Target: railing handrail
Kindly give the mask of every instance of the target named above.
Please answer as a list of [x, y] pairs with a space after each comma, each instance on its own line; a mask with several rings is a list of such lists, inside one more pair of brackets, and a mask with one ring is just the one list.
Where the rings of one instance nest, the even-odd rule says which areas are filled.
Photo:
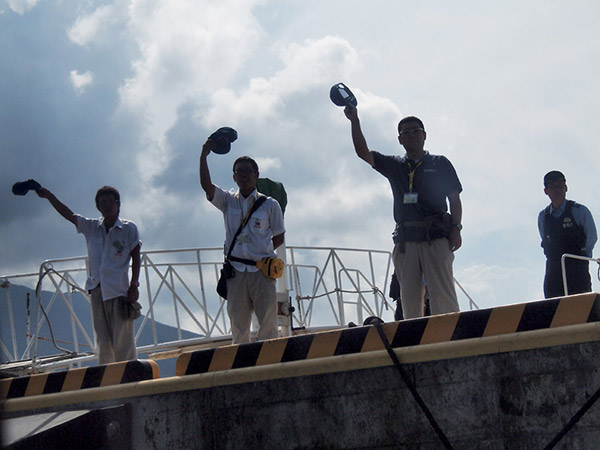
[[[327, 326], [336, 327], [346, 326], [348, 321], [363, 323], [363, 314], [376, 315], [393, 321], [393, 313], [385, 296], [390, 282], [391, 252], [383, 250], [354, 248], [291, 246], [285, 249], [284, 255], [286, 260], [285, 289], [277, 301], [297, 304], [290, 318], [280, 317], [279, 324], [285, 336], [291, 334], [292, 325], [308, 328]], [[152, 343], [140, 345], [138, 349], [146, 351], [168, 348], [190, 341], [182, 338], [182, 331], [195, 332], [200, 340], [221, 339], [231, 333], [223, 299], [216, 295], [215, 288], [223, 258], [223, 247], [193, 247], [168, 250], [145, 250], [141, 252], [140, 294], [144, 315], [136, 334], [136, 342], [146, 327], [151, 327]], [[0, 287], [8, 287], [7, 299], [11, 308], [10, 282], [27, 278], [42, 280], [46, 277], [53, 284], [54, 292], [45, 306], [49, 311], [42, 310], [41, 299], [35, 302], [31, 335], [21, 358], [17, 350], [16, 340], [13, 335], [13, 351], [0, 340], [0, 355], [5, 354], [12, 360], [24, 359], [32, 350], [34, 365], [37, 355], [36, 346], [42, 324], [48, 323], [44, 317], [36, 318], [39, 312], [50, 315], [55, 303], [64, 303], [71, 315], [71, 327], [75, 336], [72, 340], [76, 348], [89, 345], [93, 341], [82, 328], [81, 322], [70, 304], [73, 284], [89, 303], [89, 296], [84, 290], [87, 267], [87, 256], [43, 260], [37, 273], [0, 276]], [[159, 321], [177, 330], [178, 341], [161, 342], [156, 329]], [[79, 343], [75, 330], [83, 331], [84, 343]], [[477, 306], [459, 284], [460, 289], [468, 296], [470, 309]], [[89, 354], [78, 358], [71, 358], [71, 362], [90, 359]]]
[[566, 271], [566, 259], [568, 258], [587, 261], [589, 262], [594, 261], [600, 265], [600, 258], [596, 258], [578, 255], [566, 253], [561, 256], [561, 269], [563, 284], [564, 294], [565, 296], [569, 295], [568, 292], [567, 280]]

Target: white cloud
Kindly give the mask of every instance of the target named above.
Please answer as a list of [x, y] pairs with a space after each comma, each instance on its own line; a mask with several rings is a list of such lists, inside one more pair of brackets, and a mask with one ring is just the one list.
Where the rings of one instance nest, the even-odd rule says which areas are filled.
[[88, 71], [80, 74], [77, 70], [72, 70], [70, 73], [70, 79], [73, 86], [77, 95], [82, 95], [86, 88], [92, 85], [94, 81], [94, 75], [92, 72]]
[[[463, 184], [464, 242], [455, 260], [456, 277], [483, 307], [539, 297], [544, 262], [536, 226], [537, 213], [547, 204], [540, 179], [548, 169], [562, 169], [567, 175], [570, 196], [600, 215], [600, 199], [595, 195], [599, 110], [600, 42], [596, 37], [600, 2], [582, 0], [574, 6], [559, 2], [510, 0], [495, 3], [435, 0], [424, 5], [384, 0], [375, 2], [345, 1], [174, 0], [167, 2], [131, 0], [77, 2], [77, 19], [67, 2], [5, 2], [13, 11], [52, 7], [53, 15], [25, 14], [20, 35], [14, 27], [0, 26], [11, 64], [6, 66], [7, 83], [0, 86], [2, 97], [11, 108], [2, 132], [22, 151], [23, 159], [10, 158], [2, 169], [6, 175], [31, 169], [32, 161], [46, 161], [49, 153], [65, 167], [72, 161], [78, 178], [85, 178], [85, 164], [99, 152], [81, 152], [81, 145], [113, 148], [109, 157], [92, 160], [95, 174], [128, 185], [126, 215], [143, 225], [144, 248], [222, 243], [222, 221], [218, 212], [204, 199], [197, 180], [198, 155], [202, 139], [219, 126], [233, 126], [241, 134], [230, 154], [209, 160], [214, 181], [232, 188], [231, 165], [237, 154], [247, 154], [258, 160], [262, 174], [285, 184], [289, 200], [286, 217], [290, 245], [345, 245], [391, 250], [392, 200], [387, 181], [357, 158], [352, 147], [349, 124], [342, 111], [328, 100], [329, 88], [335, 82], [346, 82], [358, 97], [361, 123], [370, 147], [385, 153], [403, 153], [396, 139], [396, 124], [402, 116], [415, 114], [423, 119], [428, 132], [427, 146], [430, 152], [449, 156]], [[64, 82], [64, 69], [55, 74], [56, 61], [93, 70], [93, 75], [74, 71], [69, 85]], [[93, 114], [94, 121], [85, 122], [81, 102], [64, 102], [73, 90], [86, 93], [86, 113]], [[89, 193], [65, 188], [69, 204], [89, 205]], [[31, 105], [41, 105], [49, 111], [60, 111], [60, 121], [41, 120]], [[39, 243], [30, 255], [64, 251], [55, 241]], [[34, 214], [30, 196], [19, 203], [21, 218]], [[10, 255], [20, 255], [25, 240], [11, 242]], [[69, 41], [47, 38], [49, 29], [68, 35]], [[54, 141], [68, 149], [56, 156]], [[31, 236], [43, 235], [33, 220]], [[10, 206], [3, 218], [16, 216]], [[15, 228], [5, 229], [5, 235], [13, 235]], [[16, 19], [5, 13], [0, 20]]]
[[6, 5], [14, 12], [19, 14], [23, 14], [29, 11], [35, 7], [39, 0], [5, 0]]
[[68, 32], [69, 38], [75, 43], [83, 46], [102, 38], [106, 37], [108, 30], [108, 26], [112, 24], [115, 20], [114, 14], [116, 10], [112, 5], [105, 5], [98, 8], [90, 14], [79, 17]]

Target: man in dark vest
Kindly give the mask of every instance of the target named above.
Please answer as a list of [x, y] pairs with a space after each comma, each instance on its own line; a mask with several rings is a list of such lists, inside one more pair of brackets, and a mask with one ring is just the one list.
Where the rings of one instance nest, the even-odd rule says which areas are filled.
[[[541, 245], [547, 258], [544, 285], [544, 292], [545, 298], [550, 298], [563, 296], [565, 292], [563, 282], [561, 264], [561, 256], [566, 253], [588, 257], [592, 257], [592, 251], [597, 239], [597, 233], [593, 218], [588, 208], [571, 200], [566, 200], [567, 186], [565, 176], [560, 171], [550, 171], [544, 177], [544, 193], [551, 199], [551, 204], [539, 213], [538, 220], [538, 227], [542, 240]], [[588, 261], [571, 258], [566, 258], [565, 264], [568, 294], [591, 292], [591, 281]]]

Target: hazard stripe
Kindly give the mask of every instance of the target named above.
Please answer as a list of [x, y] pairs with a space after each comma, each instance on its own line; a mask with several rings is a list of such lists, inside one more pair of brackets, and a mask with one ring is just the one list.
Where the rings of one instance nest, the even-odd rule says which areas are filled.
[[[600, 321], [600, 294], [590, 293], [479, 310], [453, 313], [383, 324], [383, 330], [392, 346], [398, 348], [486, 337], [518, 332], [524, 332]], [[373, 326], [365, 326], [251, 343], [183, 353], [177, 361], [176, 372], [177, 376], [288, 362], [379, 350], [384, 347]]]
[[159, 378], [159, 369], [157, 363], [152, 360], [135, 360], [115, 363], [104, 365], [73, 369], [65, 371], [46, 373], [0, 380], [0, 399], [7, 399], [24, 397], [114, 385], [151, 379]]

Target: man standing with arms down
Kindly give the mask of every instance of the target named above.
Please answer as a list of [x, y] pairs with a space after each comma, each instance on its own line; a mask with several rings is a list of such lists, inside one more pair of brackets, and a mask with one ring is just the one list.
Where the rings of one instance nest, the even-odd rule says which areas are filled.
[[[361, 129], [357, 109], [350, 105], [344, 111], [351, 124], [352, 138], [356, 154], [389, 180], [394, 198], [394, 218], [397, 224], [393, 234], [394, 243], [393, 258], [396, 274], [400, 282], [402, 307], [405, 319], [423, 316], [424, 278], [427, 283], [430, 299], [431, 315], [458, 311], [459, 307], [455, 290], [452, 265], [454, 258], [453, 252], [459, 249], [462, 243], [461, 234], [462, 204], [459, 196], [462, 186], [450, 161], [443, 156], [431, 154], [423, 149], [426, 135], [422, 121], [412, 116], [402, 119], [398, 125], [399, 141], [406, 151], [405, 157], [385, 155], [369, 149]], [[446, 200], [451, 210], [449, 215]]]
[[[140, 253], [141, 242], [138, 230], [134, 222], [119, 218], [120, 206], [120, 194], [114, 187], [104, 186], [97, 191], [95, 198], [96, 206], [103, 216], [98, 219], [89, 219], [74, 213], [51, 192], [43, 187], [35, 190], [39, 197], [46, 198], [59, 214], [76, 226], [78, 233], [85, 235], [88, 252], [89, 275], [86, 282], [86, 288], [91, 294], [92, 317], [98, 348], [98, 364], [137, 359], [137, 354], [135, 342], [133, 318], [129, 316], [130, 310], [127, 303], [136, 303], [139, 297], [138, 282], [141, 264]], [[131, 281], [128, 276], [130, 259], [132, 262]]]
[[[560, 171], [550, 171], [544, 177], [544, 193], [551, 199], [551, 204], [538, 214], [538, 228], [542, 241], [541, 245], [547, 258], [544, 285], [544, 292], [545, 298], [560, 297], [564, 295], [564, 288], [562, 275], [561, 260], [562, 255], [566, 253], [582, 256], [592, 257], [592, 251], [597, 239], [597, 233], [593, 218], [588, 208], [573, 201], [566, 199], [567, 186], [565, 176]], [[589, 272], [589, 262], [572, 258], [566, 258], [565, 263], [568, 294], [591, 292], [591, 280]]]
[[[226, 228], [225, 251], [226, 256], [233, 243], [232, 257], [252, 261], [259, 261], [266, 257], [275, 257], [275, 249], [283, 244], [285, 231], [282, 210], [277, 201], [269, 197], [254, 211], [234, 243], [233, 239], [238, 229], [259, 196], [256, 185], [259, 174], [258, 166], [254, 160], [246, 156], [238, 158], [233, 164], [233, 179], [239, 188], [237, 192], [223, 190], [212, 183], [206, 157], [217, 148], [217, 143], [210, 139], [203, 146], [200, 161], [200, 182], [208, 200], [223, 213]], [[232, 260], [235, 276], [227, 280], [227, 311], [230, 318], [233, 344], [250, 342], [250, 330], [252, 311], [256, 314], [259, 323], [258, 340], [278, 338], [277, 317], [276, 280], [265, 276], [256, 266]]]

